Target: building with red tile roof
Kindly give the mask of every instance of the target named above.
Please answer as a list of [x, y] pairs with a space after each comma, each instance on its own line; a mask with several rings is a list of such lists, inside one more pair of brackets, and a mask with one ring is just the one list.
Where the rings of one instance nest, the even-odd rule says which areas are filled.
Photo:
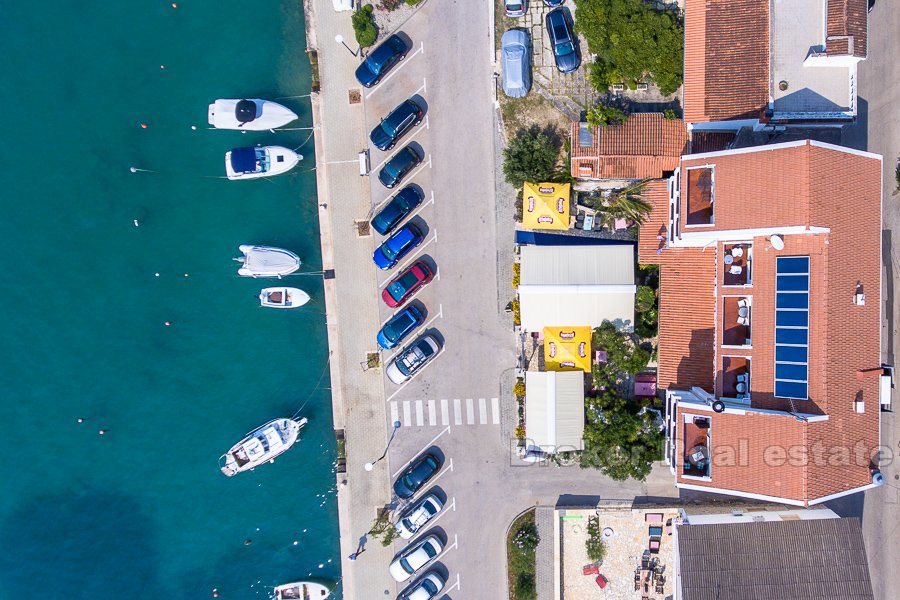
[[686, 153], [687, 133], [682, 119], [666, 119], [662, 113], [634, 113], [622, 126], [592, 127], [587, 123], [574, 121], [571, 126], [571, 174], [575, 179], [608, 180], [633, 180], [662, 177], [676, 168], [682, 154]]
[[758, 147], [683, 156], [670, 180], [650, 183], [643, 197], [654, 207], [639, 235], [639, 261], [660, 264], [659, 385], [666, 390], [667, 460], [680, 487], [809, 506], [875, 485], [879, 477], [874, 457], [879, 441], [881, 238], [881, 156], [806, 140]]
[[867, 54], [867, 0], [796, 0], [774, 3], [764, 0], [685, 0], [684, 121], [692, 125], [724, 121], [742, 121], [746, 123], [779, 124], [822, 122], [842, 123], [855, 118], [857, 110], [856, 85], [856, 66]]

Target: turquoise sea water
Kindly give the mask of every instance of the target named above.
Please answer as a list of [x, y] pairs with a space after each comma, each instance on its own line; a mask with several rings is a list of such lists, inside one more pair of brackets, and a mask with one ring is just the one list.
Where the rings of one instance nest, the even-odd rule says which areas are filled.
[[[309, 137], [306, 131], [252, 134], [207, 129], [207, 104], [217, 97], [285, 97], [310, 92], [300, 1], [217, 2], [108, 2], [63, 0], [47, 4], [3, 2], [0, 73], [6, 93], [0, 158], [5, 166], [0, 231], [5, 257], [0, 289], [3, 329], [0, 345], [4, 469], [0, 497], [0, 600], [46, 596], [68, 598], [210, 598], [264, 598], [274, 584], [313, 575], [337, 580], [339, 574], [331, 412], [328, 373], [315, 389], [327, 359], [321, 279], [313, 276], [290, 277], [285, 282], [308, 290], [314, 301], [296, 312], [260, 309], [255, 294], [270, 281], [237, 278], [234, 257], [239, 243], [271, 244], [296, 250], [308, 271], [320, 270], [312, 141], [300, 148], [306, 158], [293, 174], [271, 180], [232, 182], [211, 176], [224, 176], [223, 155], [230, 147], [265, 142], [297, 147]], [[304, 414], [311, 419], [296, 447], [272, 464], [230, 479], [218, 472], [217, 458], [246, 432], [269, 419], [292, 414], [309, 397]], [[302, 116], [296, 127], [311, 125], [308, 98], [284, 100]], [[129, 166], [155, 171], [130, 174]]]

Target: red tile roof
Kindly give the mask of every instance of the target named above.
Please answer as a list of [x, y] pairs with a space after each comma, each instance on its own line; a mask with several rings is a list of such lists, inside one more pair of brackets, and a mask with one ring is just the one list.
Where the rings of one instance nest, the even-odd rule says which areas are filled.
[[665, 171], [674, 171], [687, 145], [687, 131], [681, 119], [665, 119], [661, 113], [639, 113], [631, 115], [624, 125], [591, 128], [592, 142], [590, 146], [581, 146], [579, 135], [580, 122], [573, 122], [571, 128], [571, 174], [577, 178], [600, 179], [631, 179], [660, 178]]
[[697, 122], [750, 118], [758, 118], [768, 103], [769, 89], [769, 0], [685, 0], [685, 15], [684, 121]]
[[867, 56], [867, 23], [868, 11], [867, 0], [826, 0], [827, 7], [826, 28], [827, 32], [826, 51], [827, 55], [844, 55], [849, 54], [855, 57], [863, 58]]

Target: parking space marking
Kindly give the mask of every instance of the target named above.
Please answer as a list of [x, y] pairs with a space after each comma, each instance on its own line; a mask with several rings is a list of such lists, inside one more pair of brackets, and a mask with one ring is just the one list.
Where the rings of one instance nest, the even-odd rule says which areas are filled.
[[460, 399], [454, 399], [454, 407], [455, 425], [462, 425], [462, 419]]
[[429, 120], [429, 116], [427, 115], [426, 114], [425, 121], [425, 127], [430, 130]]
[[436, 408], [434, 400], [428, 400], [428, 404], [429, 424], [431, 426], [436, 426]]
[[399, 419], [399, 409], [397, 401], [390, 403], [391, 417], [391, 423], [396, 423]]
[[449, 425], [449, 420], [448, 399], [441, 399], [441, 421], [443, 426]]
[[416, 426], [423, 426], [424, 422], [423, 404], [421, 400], [417, 400], [415, 405], [416, 407]]
[[454, 533], [454, 540], [453, 544], [448, 545], [434, 560], [435, 561], [439, 560], [446, 554], [451, 550], [458, 548], [458, 535]]
[[409, 426], [411, 422], [411, 410], [410, 401], [403, 401], [403, 423], [405, 426]]
[[453, 585], [446, 589], [447, 594], [455, 589], [457, 589], [461, 591], [460, 582], [460, 577], [458, 573], [457, 576], [456, 581]]
[[[412, 174], [403, 179], [407, 181], [412, 181], [418, 173], [426, 167], [431, 167], [431, 156], [429, 156], [428, 162], [420, 165], [416, 170], [412, 172]], [[390, 193], [388, 197], [389, 199], [394, 193], [393, 189], [389, 189]], [[381, 202], [377, 205], [380, 206]]]
[[466, 416], [468, 425], [474, 425], [474, 402], [472, 398], [466, 398]]
[[422, 89], [426, 94], [427, 92], [427, 79], [425, 78], [423, 78], [423, 84]]
[[[422, 245], [417, 248], [415, 252], [408, 257], [404, 262], [391, 269], [392, 273], [396, 274], [400, 272], [419, 257], [427, 247], [437, 240], [437, 229], [433, 230], [434, 235]], [[379, 284], [379, 289], [384, 288], [392, 279], [394, 275], [391, 275]]]
[[408, 380], [405, 382], [396, 390], [389, 396], [386, 399], [386, 401], [390, 401], [412, 381]]
[[[429, 527], [432, 526], [436, 522], [449, 511], [447, 510], [442, 510], [439, 514], [430, 521], [429, 522]], [[454, 512], [456, 511], [455, 502], [455, 498], [453, 498], [450, 507]]]
[[[424, 129], [428, 129], [427, 122], [427, 115], [426, 117], [426, 123], [420, 126], [415, 130], [412, 133], [405, 142], [407, 144], [413, 141], [416, 136], [420, 132]], [[379, 170], [393, 155], [389, 153], [382, 162], [375, 167], [370, 170], [370, 172], [374, 172]]]
[[499, 398], [491, 398], [492, 408], [492, 423], [497, 426], [500, 422], [499, 409]]
[[[423, 452], [434, 444], [442, 436], [450, 431], [449, 425], [440, 432], [429, 442], [418, 451], [392, 475], [392, 479], [396, 478], [411, 462]], [[450, 463], [452, 471], [452, 458]]]
[[421, 53], [424, 53], [424, 43], [420, 41], [420, 48], [406, 58], [390, 73], [383, 79], [379, 83], [376, 87], [365, 96], [366, 100], [370, 97], [379, 89], [394, 75], [410, 62], [412, 58]]
[[487, 423], [487, 419], [486, 398], [479, 398], [479, 416], [480, 424], [484, 425]]

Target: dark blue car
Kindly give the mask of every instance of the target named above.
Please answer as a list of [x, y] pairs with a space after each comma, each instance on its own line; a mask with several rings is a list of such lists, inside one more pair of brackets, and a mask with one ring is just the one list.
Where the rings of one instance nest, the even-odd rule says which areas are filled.
[[391, 349], [397, 346], [406, 336], [417, 328], [424, 321], [424, 316], [415, 306], [411, 305], [394, 315], [380, 330], [377, 335], [377, 341], [380, 347], [384, 349]]
[[360, 84], [366, 87], [372, 87], [398, 62], [404, 58], [408, 50], [406, 43], [396, 34], [391, 36], [367, 56], [357, 69], [355, 75]]
[[581, 62], [574, 34], [566, 13], [565, 9], [557, 8], [546, 14], [546, 27], [557, 68], [562, 73], [569, 73], [574, 71], [579, 67]]
[[394, 491], [399, 498], [404, 499], [410, 498], [420, 489], [440, 470], [442, 463], [439, 457], [431, 453], [427, 453], [419, 457], [409, 465], [395, 482], [393, 487]]
[[422, 242], [424, 238], [421, 232], [413, 225], [409, 224], [402, 227], [380, 245], [374, 252], [373, 259], [376, 265], [383, 270], [388, 270], [397, 264], [397, 262]]
[[370, 133], [370, 139], [374, 146], [383, 151], [390, 150], [401, 137], [424, 118], [425, 110], [410, 98], [391, 111]]
[[411, 146], [407, 145], [393, 156], [382, 168], [378, 175], [379, 181], [386, 187], [390, 189], [394, 187], [401, 182], [404, 177], [414, 168], [422, 162], [422, 158]]
[[424, 194], [416, 188], [411, 186], [407, 186], [400, 191], [391, 201], [372, 218], [371, 223], [372, 228], [381, 235], [387, 235], [405, 218], [417, 207], [421, 204], [424, 198]]

